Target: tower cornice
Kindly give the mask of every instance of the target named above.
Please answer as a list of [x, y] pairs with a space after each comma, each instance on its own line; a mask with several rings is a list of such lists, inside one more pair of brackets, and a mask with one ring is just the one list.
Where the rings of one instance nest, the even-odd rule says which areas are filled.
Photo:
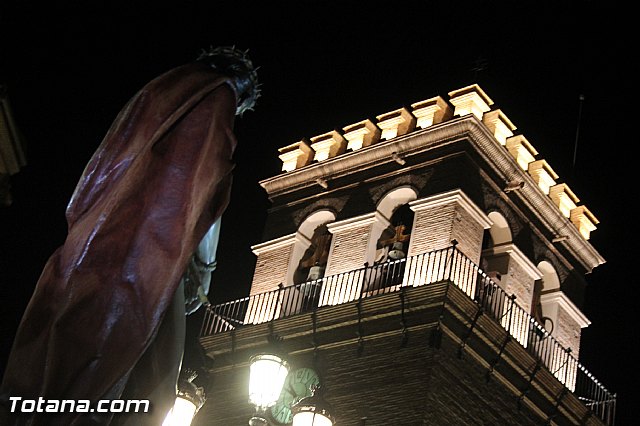
[[270, 198], [276, 197], [316, 185], [319, 179], [326, 182], [357, 172], [361, 172], [396, 162], [425, 152], [457, 142], [468, 141], [470, 146], [505, 184], [509, 182], [522, 182], [523, 186], [510, 194], [538, 216], [541, 223], [547, 228], [551, 235], [563, 235], [567, 237], [556, 243], [562, 245], [590, 271], [599, 265], [605, 263], [604, 259], [561, 212], [550, 197], [541, 190], [531, 176], [520, 167], [515, 159], [504, 146], [500, 144], [482, 121], [471, 113], [403, 136], [381, 141], [353, 152], [347, 152], [321, 162], [315, 163], [260, 181], [260, 185], [264, 188]]

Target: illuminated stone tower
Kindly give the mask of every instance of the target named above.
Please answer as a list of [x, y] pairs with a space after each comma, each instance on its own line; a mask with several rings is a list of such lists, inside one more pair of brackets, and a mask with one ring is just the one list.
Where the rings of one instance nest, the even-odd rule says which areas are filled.
[[599, 222], [516, 127], [477, 84], [449, 92], [448, 99], [436, 97], [280, 148], [283, 173], [260, 182], [272, 202], [262, 242], [252, 248], [258, 258], [249, 297], [208, 308], [202, 328], [201, 342], [211, 360], [208, 400], [195, 422], [204, 425], [246, 425], [255, 408], [248, 402], [249, 359], [254, 354], [277, 349], [292, 367], [279, 400], [260, 414], [269, 425], [290, 424], [291, 406], [317, 384], [339, 425], [466, 425], [613, 424], [615, 398], [579, 362], [581, 329], [590, 324], [580, 309], [585, 288], [584, 275], [605, 261], [588, 241]]

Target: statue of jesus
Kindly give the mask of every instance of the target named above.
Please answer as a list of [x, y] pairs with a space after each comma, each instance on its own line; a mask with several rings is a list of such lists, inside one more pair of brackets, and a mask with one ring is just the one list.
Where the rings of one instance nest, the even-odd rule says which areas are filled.
[[[185, 309], [184, 274], [195, 253], [211, 249], [211, 238], [217, 238], [215, 228], [229, 201], [236, 140], [233, 131], [235, 117], [252, 108], [259, 94], [256, 72], [245, 53], [229, 47], [205, 50], [196, 61], [171, 70], [150, 81], [124, 106], [86, 167], [67, 207], [68, 237], [46, 263], [18, 329], [3, 378], [0, 396], [11, 425], [107, 425], [113, 420], [110, 413], [85, 413], [11, 412], [10, 396], [28, 400], [89, 400], [92, 406], [102, 399], [134, 398], [150, 400], [151, 412], [136, 415], [133, 425], [160, 424], [173, 404], [184, 345], [185, 313], [195, 310], [200, 302], [190, 296]], [[211, 258], [199, 260], [211, 267]]]

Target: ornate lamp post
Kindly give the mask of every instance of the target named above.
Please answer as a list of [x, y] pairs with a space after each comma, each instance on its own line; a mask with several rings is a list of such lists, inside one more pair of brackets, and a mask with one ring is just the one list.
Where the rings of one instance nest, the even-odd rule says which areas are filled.
[[313, 387], [311, 396], [303, 398], [292, 407], [293, 421], [292, 426], [332, 426], [336, 423], [331, 413], [331, 408], [321, 396], [318, 391], [319, 387]]
[[163, 422], [163, 426], [189, 426], [199, 409], [203, 406], [205, 399], [204, 389], [195, 385], [193, 381], [197, 376], [197, 372], [187, 369], [181, 373], [181, 378], [178, 383], [178, 393], [173, 407]]
[[256, 407], [256, 413], [249, 421], [249, 426], [261, 426], [268, 425], [268, 421], [265, 417], [265, 410], [277, 402], [289, 370], [289, 365], [284, 359], [277, 355], [269, 353], [270, 354], [261, 354], [253, 356], [250, 360], [249, 402]]

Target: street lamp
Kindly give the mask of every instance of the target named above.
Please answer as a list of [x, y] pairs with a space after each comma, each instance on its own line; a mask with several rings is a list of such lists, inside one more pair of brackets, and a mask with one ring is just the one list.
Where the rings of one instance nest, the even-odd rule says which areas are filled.
[[169, 412], [164, 421], [162, 426], [189, 426], [199, 409], [203, 406], [205, 399], [204, 389], [195, 385], [193, 381], [197, 376], [197, 372], [188, 369], [181, 373], [182, 376], [178, 383], [178, 390], [176, 399], [173, 407]]
[[249, 420], [249, 425], [254, 426], [259, 426], [268, 425], [268, 421], [264, 417], [266, 409], [276, 403], [279, 397], [286, 378], [289, 371], [289, 365], [283, 358], [271, 353], [254, 355], [250, 360], [249, 402], [256, 406], [256, 414]]
[[312, 390], [312, 395], [301, 399], [292, 408], [293, 415], [292, 426], [333, 426], [335, 421], [331, 414], [331, 410], [328, 404], [318, 393], [318, 387], [314, 387]]

